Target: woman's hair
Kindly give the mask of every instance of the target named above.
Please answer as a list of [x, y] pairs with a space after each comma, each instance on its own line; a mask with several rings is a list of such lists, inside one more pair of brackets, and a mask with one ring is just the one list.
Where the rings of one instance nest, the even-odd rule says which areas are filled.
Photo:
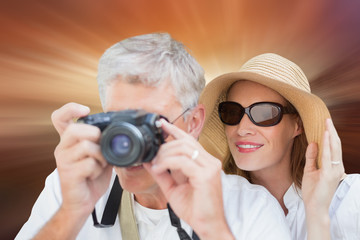
[[[292, 112], [297, 112], [293, 114], [294, 120], [298, 121], [299, 126], [303, 129], [302, 133], [295, 137], [291, 153], [290, 166], [290, 170], [292, 179], [296, 186], [300, 189], [301, 187], [302, 179], [304, 170], [305, 162], [305, 154], [308, 143], [306, 137], [303, 127], [301, 119], [295, 108], [291, 103], [286, 100], [286, 107]], [[251, 181], [251, 175], [249, 171], [245, 171], [238, 168], [231, 154], [225, 158], [223, 162], [223, 168], [225, 173], [230, 174], [236, 174], [247, 178], [250, 183]]]
[[106, 88], [111, 85], [114, 81], [124, 81], [128, 83], [135, 84], [140, 83], [146, 86], [154, 87], [164, 82], [168, 81], [175, 90], [175, 96], [178, 100], [184, 109], [195, 107], [197, 105], [199, 96], [205, 85], [204, 71], [197, 61], [187, 52], [183, 44], [171, 38], [170, 34], [164, 33], [153, 33], [132, 37], [119, 42], [107, 49], [100, 59], [98, 67], [98, 74], [97, 78], [98, 82], [100, 98], [103, 108], [106, 106]]
[[305, 158], [306, 151], [308, 143], [307, 140], [301, 119], [295, 108], [290, 102], [286, 101], [287, 102], [286, 104], [289, 109], [296, 112], [293, 116], [298, 123], [299, 126], [302, 130], [301, 134], [295, 137], [291, 153], [290, 166], [290, 170], [292, 179], [295, 184], [296, 187], [301, 188], [302, 179], [304, 171], [305, 163], [306, 159]]

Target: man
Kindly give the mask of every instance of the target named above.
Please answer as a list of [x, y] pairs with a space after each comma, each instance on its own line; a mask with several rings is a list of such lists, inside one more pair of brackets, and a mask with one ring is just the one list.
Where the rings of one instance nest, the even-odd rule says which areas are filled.
[[[17, 239], [26, 239], [35, 236], [36, 239], [179, 239], [177, 229], [170, 224], [167, 206], [168, 201], [182, 220], [180, 225], [188, 235], [194, 237], [193, 229], [201, 239], [244, 239], [289, 239], [289, 234], [280, 210], [275, 201], [264, 189], [252, 186], [244, 180], [236, 176], [228, 177], [221, 173], [221, 163], [205, 151], [197, 141], [204, 122], [204, 107], [196, 103], [205, 83], [202, 67], [186, 51], [181, 43], [174, 40], [167, 34], [148, 34], [123, 40], [109, 48], [100, 59], [98, 74], [99, 92], [104, 112], [131, 109], [140, 109], [166, 117], [172, 124], [162, 120], [156, 122], [169, 135], [151, 163], [143, 164], [130, 167], [113, 167], [103, 158], [99, 144], [101, 132], [96, 126], [74, 123], [73, 119], [88, 115], [90, 110], [86, 107], [75, 103], [68, 103], [53, 113], [52, 120], [61, 140], [55, 151], [57, 169], [47, 179], [45, 187], [34, 206], [30, 218], [18, 234]], [[131, 202], [127, 209], [134, 209], [123, 221], [122, 213], [127, 210], [120, 206], [120, 213], [113, 227], [96, 229], [90, 216], [95, 206], [99, 217], [105, 207], [112, 183], [116, 175], [125, 194], [129, 191]], [[135, 219], [133, 225], [125, 223], [129, 218]], [[136, 230], [129, 233], [130, 228]]]

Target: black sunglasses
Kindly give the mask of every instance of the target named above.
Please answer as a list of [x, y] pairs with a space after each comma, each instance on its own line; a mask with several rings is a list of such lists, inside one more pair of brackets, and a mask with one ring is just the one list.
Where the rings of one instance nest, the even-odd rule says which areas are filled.
[[281, 121], [283, 114], [292, 114], [297, 112], [295, 111], [291, 111], [289, 108], [285, 107], [280, 104], [272, 102], [258, 102], [251, 105], [245, 108], [238, 103], [230, 101], [221, 102], [218, 107], [218, 111], [220, 119], [224, 124], [229, 125], [235, 125], [239, 124], [245, 113], [253, 123], [258, 126], [265, 127], [273, 126], [277, 124]]

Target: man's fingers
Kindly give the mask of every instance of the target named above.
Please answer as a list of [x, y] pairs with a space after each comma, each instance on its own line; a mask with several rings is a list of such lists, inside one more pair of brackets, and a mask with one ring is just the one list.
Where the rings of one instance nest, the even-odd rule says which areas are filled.
[[192, 160], [184, 156], [174, 156], [166, 158], [166, 161], [159, 162], [155, 164], [152, 165], [152, 169], [155, 173], [159, 173], [169, 171], [167, 170], [173, 171], [178, 170], [182, 172], [185, 176], [189, 178], [193, 178], [200, 175], [201, 174], [205, 173], [204, 171], [209, 169], [205, 169], [201, 167], [196, 163]]
[[55, 128], [59, 134], [61, 136], [69, 124], [73, 123], [73, 119], [85, 116], [89, 114], [90, 110], [88, 107], [80, 104], [74, 103], [68, 103], [66, 104], [60, 108], [54, 111], [51, 116], [52, 121]]
[[174, 140], [161, 145], [161, 146], [157, 154], [157, 157], [154, 162], [167, 159], [168, 157], [173, 156], [186, 156], [189, 158], [193, 157], [194, 151], [198, 149], [197, 148], [201, 149], [201, 145], [200, 147], [191, 143], [192, 142], [186, 141], [178, 140]]
[[174, 125], [170, 123], [163, 119], [160, 119], [159, 121], [163, 130], [170, 135], [175, 139], [184, 138], [184, 137], [188, 137], [188, 134]]
[[64, 157], [64, 161], [70, 161], [68, 162], [75, 161], [79, 161], [85, 158], [90, 157], [96, 159], [101, 166], [106, 167], [107, 163], [101, 152], [101, 149], [99, 145], [93, 142], [86, 140], [85, 140], [78, 143], [64, 152], [65, 153], [63, 154], [68, 156]]
[[143, 165], [146, 170], [150, 173], [156, 182], [157, 182], [165, 196], [168, 197], [170, 192], [172, 188], [176, 184], [174, 179], [173, 179], [168, 171], [163, 172], [159, 173], [155, 171], [154, 170], [151, 163], [144, 163]]
[[306, 157], [305, 168], [305, 172], [311, 172], [316, 170], [316, 160], [318, 152], [318, 148], [316, 143], [310, 143], [307, 148], [306, 151]]
[[85, 179], [86, 178], [93, 180], [99, 177], [104, 171], [105, 166], [100, 165], [99, 162], [95, 159], [91, 157], [87, 157], [89, 158], [85, 158], [78, 162], [74, 164], [74, 168], [80, 171], [79, 174], [80, 177]]
[[71, 123], [66, 129], [63, 133], [61, 137], [61, 141], [60, 142], [59, 147], [63, 148], [67, 148], [72, 146], [78, 142], [85, 140], [91, 141], [96, 143], [100, 141], [101, 133], [100, 129], [94, 126], [86, 124], [79, 124]]

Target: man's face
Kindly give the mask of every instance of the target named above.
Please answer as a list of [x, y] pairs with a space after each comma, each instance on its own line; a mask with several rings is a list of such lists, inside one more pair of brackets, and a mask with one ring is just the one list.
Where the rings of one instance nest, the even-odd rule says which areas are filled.
[[[182, 106], [175, 97], [174, 88], [167, 83], [165, 83], [156, 87], [148, 87], [141, 84], [131, 84], [119, 81], [117, 81], [108, 87], [105, 111], [116, 111], [130, 109], [142, 109], [148, 112], [156, 113], [165, 116], [170, 121], [171, 121], [180, 115], [183, 111]], [[119, 178], [121, 186], [128, 191], [137, 194], [150, 193], [157, 190], [158, 186], [149, 173], [144, 169], [142, 165], [125, 168], [115, 167], [115, 170]], [[187, 132], [187, 124], [181, 117], [173, 124]]]

